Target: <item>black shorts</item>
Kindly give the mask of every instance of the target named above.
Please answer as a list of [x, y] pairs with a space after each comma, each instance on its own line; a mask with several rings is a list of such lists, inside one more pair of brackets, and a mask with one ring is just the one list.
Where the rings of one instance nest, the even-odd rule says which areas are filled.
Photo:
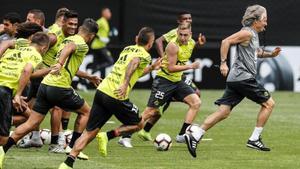
[[91, 131], [97, 128], [102, 128], [102, 127], [111, 117], [113, 115], [122, 123], [125, 125], [136, 125], [142, 120], [139, 116], [139, 111], [137, 106], [136, 106], [128, 100], [122, 101], [116, 99], [111, 97], [104, 93], [98, 90], [96, 92], [90, 114], [89, 121], [88, 121], [86, 130]]
[[70, 88], [64, 88], [45, 85], [46, 84], [41, 84], [38, 90], [36, 101], [33, 107], [33, 110], [41, 114], [46, 115], [49, 110], [55, 106], [57, 106], [61, 108], [66, 111], [75, 111], [81, 108], [84, 104], [84, 99], [79, 96], [74, 89]]
[[9, 135], [11, 125], [12, 121], [12, 96], [12, 90], [7, 87], [1, 86], [0, 87], [0, 136], [8, 137]]
[[245, 97], [259, 104], [266, 102], [270, 97], [271, 97], [269, 92], [253, 78], [245, 80], [236, 82], [226, 82], [226, 88], [222, 98], [218, 99], [215, 103], [215, 104], [220, 105], [228, 105], [232, 108], [234, 107], [242, 101]]
[[32, 79], [30, 85], [29, 89], [28, 96], [27, 100], [31, 100], [32, 98], [36, 98], [36, 97], [38, 90], [39, 87], [43, 79], [43, 77], [39, 78], [36, 78]]
[[149, 98], [147, 106], [149, 107], [153, 107], [158, 108], [168, 102], [173, 98], [178, 101], [182, 102], [185, 97], [191, 94], [195, 93], [194, 89], [182, 80], [178, 82], [173, 82], [157, 75], [153, 82], [151, 92], [150, 98]]

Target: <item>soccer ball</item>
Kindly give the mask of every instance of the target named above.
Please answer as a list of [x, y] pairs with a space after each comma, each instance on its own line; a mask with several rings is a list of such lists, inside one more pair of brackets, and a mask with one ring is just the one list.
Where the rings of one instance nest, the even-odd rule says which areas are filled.
[[65, 139], [65, 143], [66, 143], [65, 147], [68, 146], [71, 141], [72, 136], [73, 132], [72, 130], [68, 130], [64, 132]]
[[51, 130], [47, 129], [41, 129], [40, 132], [40, 136], [43, 143], [44, 144], [50, 144], [51, 142]]
[[154, 145], [158, 151], [165, 151], [169, 150], [172, 144], [172, 140], [170, 136], [168, 134], [162, 133], [158, 135], [157, 136], [154, 141]]
[[192, 124], [188, 126], [186, 130], [186, 133], [189, 134], [191, 134], [198, 142], [201, 138], [201, 137], [200, 133], [201, 129], [199, 125], [197, 124]]

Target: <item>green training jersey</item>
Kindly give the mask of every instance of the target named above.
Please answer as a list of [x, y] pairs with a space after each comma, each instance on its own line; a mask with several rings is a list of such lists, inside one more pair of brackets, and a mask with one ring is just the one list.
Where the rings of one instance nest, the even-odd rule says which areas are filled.
[[178, 28], [176, 28], [171, 30], [162, 36], [164, 37], [164, 38], [167, 43], [168, 43], [173, 39], [177, 38], [177, 32]]
[[130, 92], [137, 81], [143, 74], [144, 70], [151, 61], [151, 57], [149, 53], [141, 46], [136, 45], [132, 45], [132, 46], [125, 47], [123, 51], [120, 54], [119, 58], [114, 65], [112, 70], [108, 76], [104, 79], [98, 87], [97, 89], [112, 97], [116, 99], [118, 99], [118, 98], [114, 93], [114, 91], [120, 87], [120, 85], [122, 85], [124, 81], [127, 68], [128, 65], [133, 58], [138, 57], [140, 60], [140, 64], [132, 75], [129, 84], [125, 97], [123, 100], [127, 100], [128, 98], [129, 92]]
[[[58, 56], [57, 53], [59, 49], [59, 46], [65, 38], [64, 34], [63, 34], [62, 30], [57, 24], [53, 24], [53, 25], [49, 27], [49, 31], [48, 34], [53, 34], [55, 35], [57, 40], [55, 44], [51, 47], [48, 50], [43, 56], [43, 62], [44, 66], [49, 67], [57, 63], [57, 59], [56, 57]], [[56, 25], [58, 26], [55, 26]]]
[[98, 49], [102, 48], [106, 46], [106, 43], [100, 40], [100, 37], [107, 38], [109, 37], [109, 33], [110, 29], [108, 21], [103, 17], [101, 17], [101, 18], [97, 20], [97, 22], [99, 29], [96, 36], [91, 45], [91, 48], [94, 49]]
[[[192, 39], [190, 39], [186, 45], [180, 45], [179, 43], [176, 37], [176, 39], [172, 39], [170, 43], [175, 43], [179, 48], [177, 55], [177, 65], [186, 65], [187, 60], [188, 61], [192, 54], [193, 50], [195, 46], [195, 41]], [[183, 71], [175, 72], [172, 73], [168, 71], [167, 66], [168, 68], [168, 64], [169, 64], [167, 55], [166, 54], [163, 58], [161, 68], [157, 73], [157, 76], [160, 76], [165, 78], [173, 82], [176, 82], [181, 81]]]
[[51, 86], [59, 87], [64, 88], [70, 88], [73, 77], [75, 76], [82, 62], [88, 51], [88, 46], [82, 37], [76, 34], [76, 35], [65, 38], [59, 48], [59, 52], [56, 54], [59, 56], [61, 51], [62, 51], [66, 44], [73, 42], [76, 46], [76, 50], [68, 57], [63, 66], [59, 74], [57, 75], [49, 74], [45, 76], [42, 82], [44, 84]]
[[15, 49], [18, 49], [22, 47], [28, 47], [30, 45], [30, 41], [27, 39], [21, 38], [19, 38], [15, 40]]
[[0, 86], [4, 86], [9, 88], [12, 89], [14, 94], [15, 94], [18, 87], [19, 79], [26, 64], [29, 63], [35, 68], [36, 66], [42, 62], [42, 58], [40, 54], [34, 47], [30, 46], [29, 47], [25, 47], [18, 49], [8, 49], [8, 50], [3, 56], [0, 60]]

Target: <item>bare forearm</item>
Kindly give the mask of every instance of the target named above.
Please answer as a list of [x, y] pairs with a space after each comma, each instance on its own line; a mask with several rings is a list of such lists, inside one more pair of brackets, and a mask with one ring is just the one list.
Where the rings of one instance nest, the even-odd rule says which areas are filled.
[[272, 54], [272, 52], [268, 52], [268, 51], [261, 50], [259, 54], [258, 55], [259, 58], [265, 58], [274, 57]]
[[139, 64], [139, 59], [135, 59], [133, 60], [128, 64], [125, 75], [124, 79], [124, 83], [127, 84], [129, 84], [132, 74], [134, 73], [137, 68]]
[[168, 71], [172, 73], [177, 72], [184, 71], [190, 69], [192, 69], [191, 65], [174, 65], [172, 66], [168, 66]]
[[32, 79], [33, 78], [37, 78], [42, 77], [48, 74], [51, 70], [51, 68], [45, 68], [37, 70], [33, 73], [32, 73], [30, 78]]
[[88, 79], [90, 76], [91, 75], [83, 71], [79, 70], [78, 70], [76, 74], [78, 77]]
[[220, 52], [221, 58], [221, 62], [225, 62], [227, 60], [227, 56], [230, 45], [228, 41], [224, 40], [223, 39], [221, 46]]
[[163, 57], [164, 55], [163, 43], [163, 39], [162, 38], [164, 37], [162, 37], [158, 38], [155, 42], [157, 51], [160, 57]]
[[29, 69], [27, 69], [25, 68], [22, 73], [20, 77], [17, 91], [16, 95], [20, 95], [21, 96], [23, 91], [27, 84], [29, 80], [32, 73], [31, 72], [32, 68], [31, 70]]

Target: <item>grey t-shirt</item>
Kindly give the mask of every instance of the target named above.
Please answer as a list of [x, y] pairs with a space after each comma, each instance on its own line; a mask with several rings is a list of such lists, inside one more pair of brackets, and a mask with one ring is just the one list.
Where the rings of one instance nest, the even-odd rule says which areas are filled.
[[12, 37], [5, 33], [6, 34], [1, 35], [0, 38], [0, 43], [3, 41], [12, 39]]
[[257, 73], [257, 54], [259, 47], [259, 39], [258, 34], [256, 31], [249, 27], [243, 27], [242, 30], [247, 30], [251, 32], [252, 33], [252, 37], [249, 43], [241, 43], [237, 44], [237, 49], [234, 61], [230, 70], [227, 78], [227, 82], [233, 82], [240, 81], [252, 78], [256, 78], [255, 77]]

